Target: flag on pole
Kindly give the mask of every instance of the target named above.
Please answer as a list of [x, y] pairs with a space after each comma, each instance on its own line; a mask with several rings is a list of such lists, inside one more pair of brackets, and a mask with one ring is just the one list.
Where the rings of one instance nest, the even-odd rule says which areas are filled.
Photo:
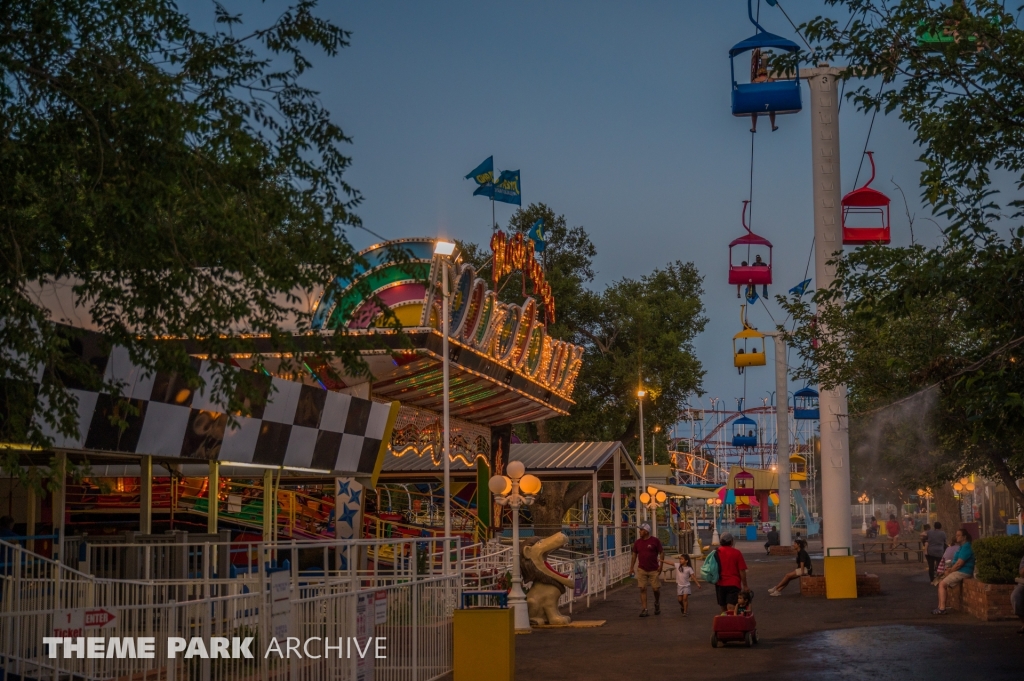
[[494, 199], [494, 181], [493, 156], [490, 156], [480, 164], [475, 169], [465, 176], [465, 179], [473, 179], [479, 186], [474, 192], [474, 196], [482, 195]]
[[521, 195], [520, 174], [519, 170], [512, 171], [508, 170], [502, 172], [494, 184], [494, 200], [521, 206]]
[[546, 248], [546, 238], [543, 231], [543, 219], [541, 218], [536, 221], [528, 232], [528, 238], [533, 241], [535, 250], [537, 252], [544, 252]]
[[790, 289], [789, 288], [789, 293], [794, 295], [801, 296], [805, 294], [810, 283], [811, 283], [812, 279], [806, 279], [797, 285]]

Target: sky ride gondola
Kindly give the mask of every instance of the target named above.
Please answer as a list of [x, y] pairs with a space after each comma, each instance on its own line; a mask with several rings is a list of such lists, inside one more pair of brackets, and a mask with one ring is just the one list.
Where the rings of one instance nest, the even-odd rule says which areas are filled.
[[790, 481], [805, 482], [807, 479], [807, 462], [806, 458], [798, 454], [793, 454], [789, 456], [790, 470]]
[[[753, 286], [760, 285], [764, 287], [763, 293], [767, 296], [767, 286], [772, 283], [772, 253], [773, 247], [770, 241], [752, 232], [746, 223], [746, 212], [749, 201], [744, 199], [741, 217], [741, 223], [747, 233], [731, 242], [729, 246], [729, 284], [737, 285], [737, 297], [740, 297], [740, 286]], [[735, 247], [746, 247], [746, 257], [740, 255], [740, 264], [735, 264], [734, 251]], [[767, 262], [763, 259], [762, 254], [757, 252], [767, 250]]]
[[818, 420], [820, 415], [818, 398], [820, 393], [808, 386], [794, 392], [794, 419], [799, 420]]
[[735, 447], [756, 447], [758, 444], [758, 427], [756, 422], [748, 417], [743, 416], [733, 421], [732, 426], [732, 445]]
[[871, 167], [871, 176], [865, 185], [846, 194], [841, 200], [843, 245], [889, 244], [891, 235], [889, 210], [890, 200], [885, 194], [869, 187], [875, 176], [875, 165], [873, 159], [873, 152], [867, 151]]
[[734, 366], [739, 369], [739, 373], [743, 374], [743, 368], [751, 366], [766, 366], [765, 347], [765, 336], [747, 323], [745, 317], [745, 305], [741, 305], [741, 321], [744, 328], [734, 336], [733, 342], [734, 354]]
[[[783, 76], [778, 72], [771, 74], [771, 54], [775, 51], [790, 53], [799, 52], [800, 48], [796, 43], [764, 30], [754, 18], [750, 0], [748, 0], [748, 17], [757, 30], [754, 35], [734, 45], [729, 51], [732, 80], [732, 115], [737, 116], [756, 116], [760, 114], [771, 115], [797, 113], [802, 109], [800, 79], [798, 65], [794, 73]], [[751, 51], [751, 83], [737, 83], [735, 69], [735, 57]]]

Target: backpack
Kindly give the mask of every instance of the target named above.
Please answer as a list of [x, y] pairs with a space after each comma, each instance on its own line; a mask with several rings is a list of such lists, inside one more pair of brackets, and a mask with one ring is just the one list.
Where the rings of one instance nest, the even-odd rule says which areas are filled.
[[710, 584], [716, 584], [719, 579], [719, 562], [717, 556], [717, 550], [712, 550], [704, 560], [700, 571], [701, 579]]

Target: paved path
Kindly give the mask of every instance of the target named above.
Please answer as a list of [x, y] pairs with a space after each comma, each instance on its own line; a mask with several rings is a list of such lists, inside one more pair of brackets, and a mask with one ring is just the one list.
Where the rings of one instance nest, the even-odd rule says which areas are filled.
[[[609, 592], [607, 600], [593, 601], [590, 610], [574, 612], [575, 619], [607, 619], [604, 628], [547, 630], [517, 637], [517, 679], [524, 681], [560, 681], [618, 679], [646, 681], [705, 679], [792, 679], [802, 681], [845, 679], [926, 679], [973, 680], [1024, 679], [1024, 638], [1015, 635], [1019, 622], [984, 623], [960, 612], [942, 617], [929, 615], [937, 597], [922, 563], [858, 563], [858, 570], [879, 574], [884, 595], [851, 600], [800, 597], [797, 582], [791, 583], [782, 597], [772, 598], [765, 591], [794, 566], [794, 557], [767, 558], [752, 551], [746, 555], [760, 641], [752, 650], [735, 644], [713, 650], [710, 645], [711, 619], [719, 612], [712, 588], [706, 587], [691, 597], [689, 617], [683, 618], [676, 603], [674, 583], [663, 586], [662, 615], [639, 619], [639, 597], [633, 584]], [[821, 562], [815, 560], [815, 572], [820, 574]]]

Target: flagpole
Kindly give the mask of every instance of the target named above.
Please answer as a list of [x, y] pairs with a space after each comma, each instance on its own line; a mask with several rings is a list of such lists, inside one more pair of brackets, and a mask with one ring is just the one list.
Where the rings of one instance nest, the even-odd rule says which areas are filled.
[[[496, 230], [495, 207], [495, 203], [494, 199], [493, 188], [492, 189], [492, 232]], [[492, 184], [493, 186], [493, 181]]]

